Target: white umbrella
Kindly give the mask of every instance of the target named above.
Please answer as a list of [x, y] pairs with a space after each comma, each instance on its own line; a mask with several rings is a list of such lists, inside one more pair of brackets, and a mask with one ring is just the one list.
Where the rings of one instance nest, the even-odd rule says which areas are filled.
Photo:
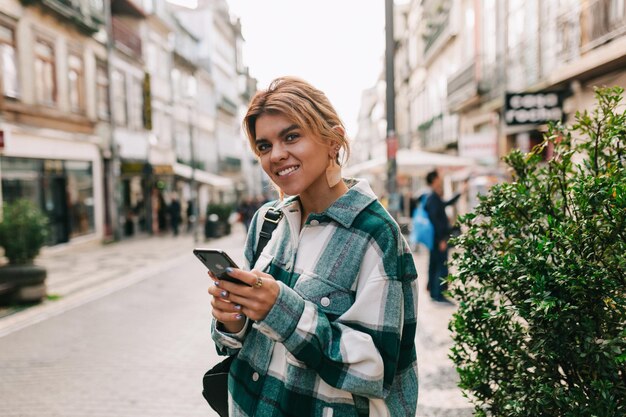
[[[398, 173], [409, 174], [422, 174], [434, 168], [445, 168], [468, 167], [476, 166], [478, 164], [473, 159], [460, 157], [453, 155], [415, 150], [402, 149], [397, 152], [396, 160]], [[364, 173], [382, 173], [386, 171], [386, 158], [381, 157], [348, 167], [344, 171], [344, 175], [349, 176], [355, 176]]]

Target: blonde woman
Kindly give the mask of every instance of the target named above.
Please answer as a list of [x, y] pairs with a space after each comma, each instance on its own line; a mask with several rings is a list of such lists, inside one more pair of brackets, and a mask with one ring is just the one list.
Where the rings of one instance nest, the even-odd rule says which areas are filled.
[[350, 150], [342, 122], [324, 94], [306, 82], [290, 76], [274, 80], [268, 89], [253, 96], [243, 123], [252, 149], [266, 173], [280, 191], [281, 200], [266, 204], [256, 213], [249, 230], [245, 251], [248, 263], [252, 263], [265, 213], [273, 206], [283, 214], [271, 239], [249, 271], [241, 269], [230, 269], [229, 275], [248, 285], [240, 285], [216, 279], [209, 292], [212, 296], [213, 338], [221, 354], [237, 354], [229, 373], [229, 410], [231, 416], [395, 416], [400, 417], [415, 416], [418, 386], [415, 344], [417, 305], [416, 271], [411, 252], [396, 223], [379, 202], [366, 181], [341, 178], [340, 151], [347, 156]]

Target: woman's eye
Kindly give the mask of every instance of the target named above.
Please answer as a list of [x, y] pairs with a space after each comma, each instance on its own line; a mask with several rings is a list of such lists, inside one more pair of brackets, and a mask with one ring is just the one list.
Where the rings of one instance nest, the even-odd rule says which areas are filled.
[[298, 134], [293, 133], [288, 135], [285, 138], [286, 141], [288, 142], [296, 140], [299, 136]]
[[270, 146], [268, 145], [270, 144], [262, 143], [260, 144], [258, 144], [256, 148], [258, 152], [262, 153], [268, 150]]

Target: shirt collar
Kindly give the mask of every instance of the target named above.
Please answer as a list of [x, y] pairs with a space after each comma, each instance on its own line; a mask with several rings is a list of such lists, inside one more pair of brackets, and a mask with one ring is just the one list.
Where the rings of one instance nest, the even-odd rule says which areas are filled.
[[[349, 188], [348, 191], [332, 203], [321, 215], [325, 216], [335, 221], [345, 227], [349, 228], [357, 216], [377, 198], [367, 181], [363, 179], [346, 178], [344, 181]], [[298, 196], [292, 196], [285, 199], [279, 207], [283, 211], [295, 204], [300, 205]]]

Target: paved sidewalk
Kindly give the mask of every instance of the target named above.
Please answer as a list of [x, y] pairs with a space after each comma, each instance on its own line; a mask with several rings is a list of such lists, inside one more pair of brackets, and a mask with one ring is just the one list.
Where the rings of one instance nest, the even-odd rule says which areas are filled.
[[[180, 263], [182, 259], [189, 255], [195, 246], [211, 246], [211, 241], [194, 243], [192, 235], [180, 235], [176, 237], [170, 234], [161, 236], [149, 236], [145, 235], [107, 244], [94, 241], [58, 247], [44, 248], [35, 263], [48, 269], [46, 282], [48, 298], [38, 305], [27, 307], [22, 306], [0, 307], [0, 336], [61, 313], [75, 307], [136, 283], [172, 265]], [[242, 225], [235, 225], [231, 237], [243, 239], [244, 233]]]

